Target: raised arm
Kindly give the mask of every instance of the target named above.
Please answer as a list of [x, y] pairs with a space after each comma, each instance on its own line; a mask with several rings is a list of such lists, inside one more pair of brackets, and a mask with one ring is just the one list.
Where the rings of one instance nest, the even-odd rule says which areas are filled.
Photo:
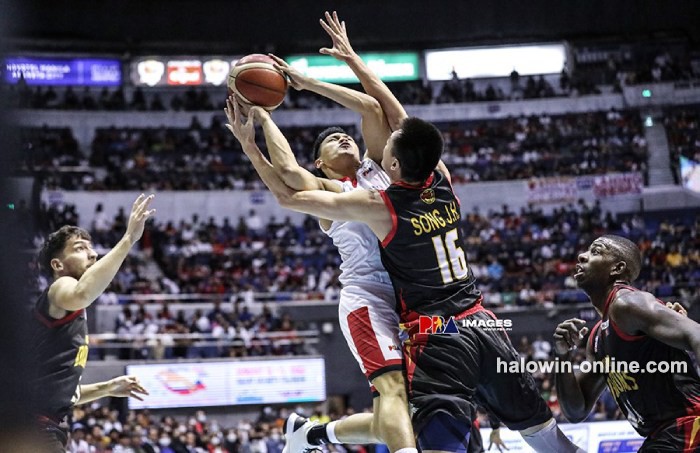
[[[292, 190], [312, 190], [319, 189], [340, 192], [341, 188], [336, 184], [324, 178], [318, 178], [305, 169], [298, 165], [288, 142], [272, 119], [267, 111], [258, 107], [253, 107], [249, 109], [247, 121], [242, 124], [240, 106], [232, 95], [227, 100], [227, 107], [225, 111], [229, 122], [226, 126], [238, 140], [266, 186], [274, 193]], [[256, 118], [261, 124], [272, 163], [263, 155], [255, 142], [254, 122]]]
[[[262, 153], [255, 142], [254, 118], [265, 114], [264, 110], [258, 107], [253, 107], [249, 110], [247, 121], [242, 124], [239, 104], [230, 97], [227, 101], [225, 112], [229, 120], [226, 126], [241, 144], [243, 151], [247, 155], [264, 184], [268, 187], [278, 200], [284, 200], [291, 198], [296, 191], [285, 184], [278, 172]], [[341, 192], [340, 186], [329, 181], [319, 178], [319, 182], [323, 185], [322, 189], [331, 192]], [[324, 229], [330, 228], [331, 221], [320, 216], [320, 221]], [[279, 203], [284, 206], [282, 202]]]
[[[563, 413], [570, 422], [575, 423], [583, 421], [590, 413], [605, 387], [605, 380], [602, 374], [590, 372], [586, 373], [576, 372], [565, 369], [559, 369], [555, 376], [555, 383], [559, 402]], [[571, 350], [578, 346], [580, 339], [587, 333], [588, 328], [584, 327], [585, 321], [578, 319], [570, 319], [558, 325], [554, 335], [554, 347], [556, 355], [562, 362], [571, 360]], [[586, 358], [591, 364], [594, 360], [594, 356], [589, 343], [586, 349]]]
[[273, 120], [268, 112], [262, 109], [256, 109], [256, 116], [262, 128], [267, 148], [269, 153], [273, 168], [284, 182], [288, 186], [296, 190], [305, 190], [322, 189], [325, 187], [321, 177], [320, 179], [304, 168], [299, 165], [289, 143]]
[[[381, 106], [385, 119], [388, 124], [389, 130], [383, 127], [376, 127], [363, 121], [363, 135], [367, 143], [369, 138], [382, 143], [377, 155], [368, 145], [367, 157], [381, 163], [383, 148], [391, 133], [400, 128], [402, 121], [408, 116], [403, 106], [386, 85], [366, 64], [353, 49], [350, 43], [345, 23], [338, 18], [337, 12], [325, 12], [325, 21], [320, 18], [320, 24], [332, 39], [333, 48], [322, 48], [318, 51], [323, 54], [330, 55], [337, 59], [346, 63], [358, 78], [366, 93], [376, 99]], [[451, 175], [444, 163], [440, 161], [437, 167], [451, 182]]]
[[340, 21], [335, 10], [332, 14], [325, 12], [325, 20], [319, 20], [322, 27], [332, 39], [333, 48], [322, 48], [318, 51], [323, 54], [332, 56], [337, 59], [346, 63], [358, 78], [366, 93], [376, 99], [380, 104], [391, 131], [398, 129], [402, 121], [408, 116], [402, 105], [386, 85], [366, 64], [352, 48], [347, 32], [345, 21]]
[[290, 66], [283, 60], [275, 56], [271, 55], [277, 62], [277, 68], [284, 72], [289, 77], [292, 87], [311, 91], [330, 99], [361, 115], [362, 133], [367, 149], [367, 155], [377, 162], [381, 162], [381, 155], [387, 140], [391, 132], [380, 103], [373, 97], [359, 91], [338, 85], [320, 81], [306, 76], [294, 68]]
[[620, 293], [610, 308], [610, 317], [623, 331], [631, 335], [647, 334], [651, 337], [668, 345], [679, 349], [693, 351], [696, 357], [700, 357], [700, 325], [676, 310], [658, 302], [651, 293], [640, 291], [625, 291]]
[[155, 209], [149, 210], [149, 206], [155, 195], [146, 196], [142, 193], [133, 204], [127, 227], [127, 231], [119, 242], [105, 256], [98, 260], [85, 271], [79, 279], [68, 276], [59, 277], [51, 286], [48, 293], [49, 302], [59, 309], [69, 311], [76, 311], [87, 307], [103, 293], [115, 276], [132, 247], [142, 236], [145, 223], [149, 217], [155, 213]]

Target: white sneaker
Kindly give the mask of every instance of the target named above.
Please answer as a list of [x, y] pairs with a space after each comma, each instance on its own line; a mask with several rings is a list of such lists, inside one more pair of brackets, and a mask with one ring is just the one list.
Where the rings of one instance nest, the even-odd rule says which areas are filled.
[[291, 413], [285, 423], [285, 445], [281, 453], [305, 453], [311, 450], [318, 449], [321, 447], [308, 443], [307, 434], [312, 427], [318, 425], [318, 422], [308, 420], [307, 418], [302, 417], [295, 413]]

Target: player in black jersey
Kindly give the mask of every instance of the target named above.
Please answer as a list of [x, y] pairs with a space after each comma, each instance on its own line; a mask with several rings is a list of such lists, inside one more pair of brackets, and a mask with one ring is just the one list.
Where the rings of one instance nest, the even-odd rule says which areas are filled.
[[[497, 374], [496, 358], [507, 361], [517, 360], [518, 355], [504, 331], [463, 325], [461, 321], [473, 321], [478, 324], [493, 320], [493, 314], [484, 309], [463, 249], [464, 243], [459, 226], [461, 219], [460, 206], [446, 174], [435, 169], [441, 157], [443, 145], [442, 136], [435, 126], [417, 118], [407, 118], [389, 138], [383, 152], [382, 165], [393, 183], [386, 191], [360, 189], [342, 193], [333, 193], [319, 190], [296, 191], [286, 186], [270, 163], [257, 147], [245, 150], [264, 182], [273, 192], [282, 206], [331, 220], [364, 222], [381, 242], [382, 261], [394, 284], [400, 319], [407, 327], [409, 338], [404, 350], [409, 398], [412, 406], [414, 427], [422, 451], [467, 452], [475, 401], [485, 407], [511, 429], [520, 431], [524, 438], [537, 452], [562, 452], [580, 451], [558, 429], [530, 374]], [[251, 109], [247, 122], [241, 126], [239, 107], [233, 106], [235, 110], [233, 129], [249, 139], [254, 136], [253, 121], [260, 108]], [[420, 321], [433, 316], [437, 323], [429, 329], [438, 334], [444, 330], [440, 322], [449, 320], [454, 328], [454, 335], [428, 335]]]
[[142, 194], [133, 205], [125, 235], [105, 256], [97, 261], [97, 253], [93, 250], [89, 233], [79, 227], [65, 226], [50, 235], [42, 246], [39, 259], [42, 269], [52, 277], [53, 281], [40, 296], [33, 311], [34, 340], [32, 348], [40, 368], [32, 385], [33, 408], [37, 411], [36, 416], [39, 427], [45, 435], [46, 452], [65, 452], [66, 431], [63, 425], [72, 406], [92, 401], [106, 396], [133, 397], [141, 399], [139, 395], [147, 393], [135, 376], [122, 376], [105, 382], [81, 385], [80, 381], [88, 358], [88, 339], [85, 309], [99, 297], [113, 279], [134, 243], [141, 238], [146, 220], [156, 211], [148, 209], [154, 195], [146, 197]]
[[[591, 329], [586, 351], [587, 361], [608, 364], [608, 368], [577, 375], [570, 373], [556, 373], [556, 383], [560, 405], [567, 418], [575, 423], [586, 418], [606, 385], [610, 390], [621, 410], [640, 435], [646, 438], [639, 452], [700, 452], [700, 379], [687, 350], [692, 352], [700, 359], [700, 325], [657, 299], [653, 295], [630, 286], [639, 274], [642, 262], [640, 250], [633, 242], [625, 238], [610, 235], [597, 238], [586, 252], [579, 255], [574, 277], [581, 289], [585, 291], [602, 319]], [[555, 334], [555, 351], [561, 358], [568, 358], [570, 352], [589, 331], [583, 320], [573, 319], [560, 323]], [[659, 363], [674, 364], [677, 368], [671, 372], [659, 372]], [[632, 369], [632, 362], [638, 364], [638, 370]]]

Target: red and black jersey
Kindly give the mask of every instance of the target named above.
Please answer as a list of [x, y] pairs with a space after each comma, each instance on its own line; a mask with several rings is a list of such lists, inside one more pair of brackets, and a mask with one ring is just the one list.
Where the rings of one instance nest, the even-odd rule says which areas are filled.
[[44, 416], [58, 422], [64, 418], [79, 398], [79, 383], [86, 364], [88, 352], [88, 331], [85, 310], [70, 312], [63, 318], [57, 319], [50, 317], [48, 312], [49, 304], [47, 288], [39, 297], [33, 312], [34, 335], [32, 349], [40, 368], [33, 386], [33, 395], [36, 399], [36, 407], [40, 416]]
[[441, 172], [436, 170], [421, 187], [396, 182], [380, 193], [392, 216], [393, 228], [381, 244], [382, 263], [390, 275], [396, 293], [397, 305], [402, 322], [415, 320], [419, 315], [438, 315], [443, 317], [461, 314], [482, 297], [475, 285], [475, 278], [467, 262], [460, 222], [461, 218], [460, 205], [450, 183]]
[[[629, 335], [622, 331], [609, 316], [609, 309], [621, 289], [639, 291], [635, 288], [618, 283], [607, 297], [602, 318], [594, 327], [589, 339], [595, 360], [610, 364], [611, 368], [605, 374], [607, 385], [621, 410], [639, 434], [646, 437], [674, 420], [691, 415], [700, 415], [700, 379], [687, 352], [670, 346], [646, 335]], [[646, 365], [654, 361], [653, 367], [657, 369], [659, 363], [685, 363], [685, 372], [650, 372]], [[639, 372], [626, 371], [620, 366], [620, 362], [638, 362]]]

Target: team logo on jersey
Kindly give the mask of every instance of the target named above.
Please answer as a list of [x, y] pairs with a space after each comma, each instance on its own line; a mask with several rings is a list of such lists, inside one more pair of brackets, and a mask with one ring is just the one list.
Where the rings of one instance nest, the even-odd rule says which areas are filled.
[[434, 190], [432, 188], [428, 188], [424, 190], [423, 190], [420, 196], [421, 201], [429, 205], [435, 202], [436, 199]]
[[453, 317], [449, 317], [446, 321], [442, 316], [419, 316], [419, 334], [459, 334], [457, 326]]

